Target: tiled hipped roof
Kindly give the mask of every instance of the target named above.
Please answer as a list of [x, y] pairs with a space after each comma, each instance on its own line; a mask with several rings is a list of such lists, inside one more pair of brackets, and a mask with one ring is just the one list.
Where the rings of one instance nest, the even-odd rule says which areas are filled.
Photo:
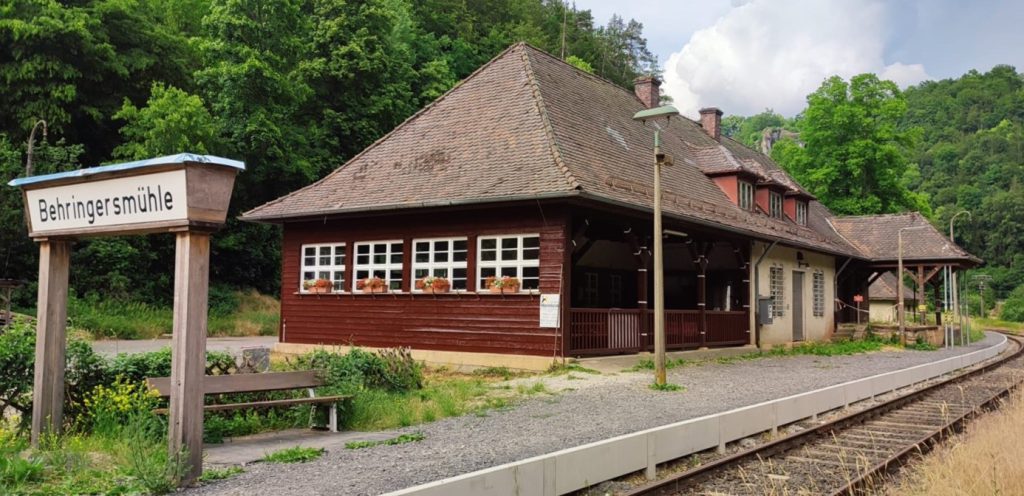
[[[352, 212], [560, 197], [582, 197], [647, 210], [653, 206], [652, 160], [653, 122], [646, 126], [631, 119], [635, 112], [646, 108], [634, 94], [603, 79], [577, 69], [541, 51], [522, 43], [511, 46], [444, 95], [320, 181], [243, 214], [245, 220], [278, 222]], [[789, 189], [791, 193], [809, 195], [770, 159], [730, 139], [713, 140], [695, 121], [676, 117], [662, 127], [663, 150], [674, 156], [676, 165], [663, 170], [664, 209], [666, 216], [825, 252], [861, 257], [861, 253], [829, 225], [833, 213], [812, 198], [807, 226], [743, 210], [731, 202], [707, 174], [742, 170]]]
[[836, 217], [830, 219], [837, 232], [861, 253], [864, 258], [875, 261], [889, 261], [898, 259], [899, 230], [906, 229], [903, 234], [903, 260], [911, 261], [967, 259], [978, 264], [980, 260], [953, 243], [941, 233], [926, 219], [918, 213]]

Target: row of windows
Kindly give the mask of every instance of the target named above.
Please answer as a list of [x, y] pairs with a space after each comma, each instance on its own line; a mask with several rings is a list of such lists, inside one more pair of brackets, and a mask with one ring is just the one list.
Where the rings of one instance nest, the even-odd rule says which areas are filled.
[[[309, 244], [302, 246], [302, 281], [300, 291], [307, 292], [312, 281], [322, 279], [330, 281], [333, 291], [359, 290], [361, 281], [374, 277], [382, 279], [389, 290], [401, 290], [404, 265], [403, 240], [389, 240], [355, 243], [353, 271], [355, 279], [347, 284], [345, 280], [346, 258], [345, 243]], [[540, 252], [539, 235], [525, 235], [486, 236], [478, 238], [476, 272], [477, 288], [486, 289], [488, 278], [514, 277], [520, 281], [520, 291], [539, 289], [539, 260]], [[415, 292], [415, 281], [428, 277], [438, 277], [448, 280], [452, 290], [466, 290], [468, 274], [468, 240], [461, 238], [413, 239], [412, 270], [413, 280], [410, 285]]]
[[[755, 210], [754, 187], [751, 183], [744, 181], [738, 181], [738, 206], [742, 209], [751, 211]], [[775, 192], [769, 192], [769, 215], [774, 218], [783, 219], [783, 198], [782, 194]], [[808, 203], [804, 201], [796, 201], [796, 222], [800, 225], [807, 225]]]

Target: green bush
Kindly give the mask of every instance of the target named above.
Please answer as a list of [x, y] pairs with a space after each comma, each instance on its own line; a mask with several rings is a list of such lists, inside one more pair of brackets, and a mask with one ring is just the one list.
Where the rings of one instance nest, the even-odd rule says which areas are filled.
[[10, 408], [16, 410], [25, 424], [29, 421], [31, 414], [32, 399], [31, 394], [34, 377], [35, 339], [35, 329], [29, 324], [22, 322], [14, 322], [0, 337], [0, 413]]
[[78, 424], [79, 428], [87, 429], [96, 434], [114, 436], [118, 434], [126, 418], [132, 418], [150, 416], [156, 418], [152, 411], [158, 404], [158, 396], [141, 383], [129, 381], [119, 376], [110, 386], [98, 385], [84, 399], [85, 413], [79, 417]]
[[358, 348], [353, 348], [346, 354], [332, 353], [325, 350], [317, 350], [299, 357], [294, 367], [302, 370], [317, 369], [325, 371], [326, 392], [330, 394], [353, 394], [367, 388], [381, 389], [399, 392], [423, 388], [423, 378], [421, 366], [413, 360], [408, 349], [382, 350], [377, 355]]
[[122, 352], [109, 361], [108, 368], [110, 374], [116, 377], [122, 377], [128, 380], [139, 382], [148, 377], [168, 377], [171, 373], [171, 348], [167, 347], [151, 352], [130, 354]]
[[1015, 322], [1024, 322], [1024, 285], [1021, 285], [1012, 291], [1004, 303], [999, 317], [1003, 320]]
[[[17, 322], [0, 336], [0, 411], [9, 407], [18, 412], [26, 425], [31, 416], [34, 369], [36, 332], [34, 326], [26, 322]], [[65, 372], [65, 414], [67, 418], [74, 418], [82, 412], [84, 396], [99, 384], [107, 383], [114, 377], [108, 372], [106, 361], [94, 352], [88, 343], [72, 339], [67, 344]]]

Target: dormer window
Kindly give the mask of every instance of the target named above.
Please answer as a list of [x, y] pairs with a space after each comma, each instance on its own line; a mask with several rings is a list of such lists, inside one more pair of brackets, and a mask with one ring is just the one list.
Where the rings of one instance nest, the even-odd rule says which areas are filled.
[[780, 193], [774, 192], [769, 192], [769, 213], [771, 217], [781, 219], [783, 215], [783, 197]]
[[802, 226], [807, 226], [808, 214], [808, 204], [806, 201], [802, 201], [798, 200], [796, 203], [796, 223]]
[[738, 205], [741, 209], [748, 210], [753, 210], [754, 206], [754, 187], [751, 183], [744, 181], [738, 181], [739, 194], [738, 197]]

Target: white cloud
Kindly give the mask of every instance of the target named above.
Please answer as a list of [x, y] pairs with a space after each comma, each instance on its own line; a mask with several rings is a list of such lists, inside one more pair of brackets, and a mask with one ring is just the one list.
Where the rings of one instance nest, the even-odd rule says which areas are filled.
[[720, 107], [728, 114], [750, 115], [769, 107], [786, 115], [792, 115], [804, 108], [807, 94], [815, 90], [824, 79], [837, 74], [845, 78], [864, 72], [875, 72], [904, 86], [929, 78], [922, 64], [884, 63], [888, 15], [886, 3], [881, 0], [858, 1], [854, 0], [751, 0], [744, 3], [736, 0], [735, 7], [709, 27], [696, 31], [682, 49], [670, 56], [665, 66], [664, 89], [683, 113], [694, 117], [702, 106]]

